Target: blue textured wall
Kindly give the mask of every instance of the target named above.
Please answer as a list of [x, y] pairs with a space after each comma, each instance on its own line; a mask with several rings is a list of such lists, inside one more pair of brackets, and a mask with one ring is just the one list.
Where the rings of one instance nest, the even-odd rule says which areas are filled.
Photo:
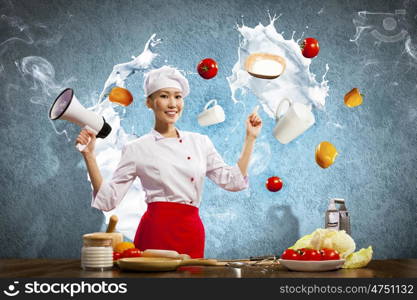
[[[225, 192], [207, 180], [201, 211], [207, 234], [206, 253], [208, 257], [231, 258], [277, 253], [294, 243], [297, 238], [323, 225], [328, 199], [332, 197], [345, 198], [351, 215], [352, 235], [359, 247], [374, 246], [374, 258], [417, 257], [416, 227], [417, 223], [417, 74], [416, 1], [236, 1], [66, 1], [0, 1], [0, 109], [1, 165], [0, 257], [79, 257], [82, 234], [100, 230], [104, 218], [101, 212], [90, 207], [90, 186], [84, 169], [80, 167], [81, 156], [72, 145], [79, 128], [70, 124], [59, 124], [61, 129], [67, 129], [71, 141], [55, 133], [47, 117], [48, 105], [35, 105], [36, 97], [44, 97], [45, 93], [27, 76], [23, 77], [17, 67], [25, 56], [40, 56], [49, 61], [56, 70], [56, 80], [61, 83], [73, 77], [72, 86], [81, 102], [88, 107], [97, 97], [114, 64], [129, 61], [131, 56], [139, 54], [153, 32], [164, 41], [155, 51], [161, 55], [155, 63], [162, 65], [164, 61], [181, 69], [195, 73], [195, 66], [204, 56], [216, 59], [220, 67], [217, 77], [209, 81], [202, 80], [197, 74], [189, 74], [191, 89], [185, 113], [179, 124], [179, 128], [208, 134], [228, 163], [235, 164], [240, 152], [244, 134], [244, 126], [234, 129], [238, 123], [243, 124], [246, 113], [230, 100], [230, 91], [226, 79], [237, 60], [239, 36], [235, 26], [242, 23], [252, 27], [260, 22], [267, 26], [269, 20], [267, 11], [282, 15], [275, 25], [289, 39], [295, 30], [295, 37], [312, 36], [319, 38], [321, 49], [319, 56], [312, 61], [311, 69], [320, 79], [328, 63], [330, 68], [327, 77], [330, 89], [325, 111], [315, 111], [317, 123], [293, 144], [281, 145], [270, 135], [275, 122], [262, 112], [264, 127], [257, 145], [270, 145], [269, 165], [262, 173], [250, 178], [250, 189], [239, 193]], [[390, 43], [376, 40], [366, 28], [356, 42], [349, 41], [355, 36], [356, 28], [353, 22], [361, 11], [394, 13], [395, 9], [406, 9], [394, 33], [386, 32], [381, 25], [385, 15], [370, 15], [365, 25], [386, 34], [394, 34], [404, 28], [411, 38], [411, 54], [406, 51], [405, 40]], [[141, 82], [130, 78], [127, 84], [137, 100], [126, 110], [122, 124], [128, 133], [144, 134], [151, 128], [154, 116], [143, 106]], [[215, 97], [226, 110], [227, 119], [224, 123], [201, 129], [195, 120], [206, 101]], [[323, 140], [331, 141], [340, 153], [334, 165], [327, 169], [318, 168], [314, 160], [314, 147]], [[343, 95], [353, 87], [358, 87], [365, 95], [364, 105], [353, 109], [343, 106]], [[273, 194], [265, 189], [265, 179], [275, 175], [284, 179], [284, 189]], [[249, 95], [245, 100], [250, 108], [257, 100]]]

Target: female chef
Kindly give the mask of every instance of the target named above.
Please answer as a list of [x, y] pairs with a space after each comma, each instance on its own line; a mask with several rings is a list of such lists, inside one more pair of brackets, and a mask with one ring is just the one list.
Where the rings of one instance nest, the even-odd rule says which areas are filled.
[[248, 166], [255, 142], [262, 128], [262, 121], [255, 111], [246, 119], [246, 135], [241, 155], [236, 165], [232, 166], [227, 165], [216, 150], [208, 136], [180, 130], [174, 125], [180, 117], [184, 108], [184, 99], [189, 93], [189, 85], [187, 79], [175, 68], [164, 66], [149, 72], [145, 75], [144, 88], [147, 107], [153, 110], [155, 121], [154, 128], [147, 134], [127, 143], [123, 148], [120, 161], [109, 182], [103, 181], [94, 155], [95, 135], [87, 130], [82, 130], [75, 142], [88, 145], [82, 153], [85, 161], [93, 188], [93, 198], [91, 206], [104, 211], [112, 210], [119, 204], [129, 189], [136, 177], [138, 177], [146, 194], [147, 210], [142, 217], [135, 235], [134, 245], [142, 251], [146, 249], [158, 249], [175, 250], [182, 254], [187, 254], [194, 258], [204, 257], [205, 231], [199, 215], [199, 209], [205, 176], [224, 189], [231, 191], [240, 191], [248, 187]]

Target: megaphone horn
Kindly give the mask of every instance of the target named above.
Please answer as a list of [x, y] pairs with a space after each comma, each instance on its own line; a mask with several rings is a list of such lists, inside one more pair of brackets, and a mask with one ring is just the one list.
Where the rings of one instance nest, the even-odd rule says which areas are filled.
[[[49, 112], [49, 119], [54, 120], [61, 119], [69, 121], [76, 124], [81, 127], [91, 131], [96, 134], [96, 137], [100, 138], [104, 138], [108, 136], [113, 128], [105, 121], [104, 117], [100, 116], [96, 113], [86, 109], [80, 103], [76, 97], [75, 97], [73, 89], [67, 88], [59, 94], [51, 106]], [[81, 152], [85, 149], [86, 145], [77, 144], [76, 147]]]

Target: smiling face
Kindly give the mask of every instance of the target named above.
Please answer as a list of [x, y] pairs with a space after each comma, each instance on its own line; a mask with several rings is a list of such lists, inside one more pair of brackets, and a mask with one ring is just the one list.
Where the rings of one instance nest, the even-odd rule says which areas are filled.
[[147, 107], [153, 110], [155, 115], [155, 120], [157, 124], [163, 124], [170, 125], [174, 124], [181, 116], [184, 103], [181, 90], [174, 88], [164, 88], [155, 92], [147, 98], [146, 105], [147, 103]]

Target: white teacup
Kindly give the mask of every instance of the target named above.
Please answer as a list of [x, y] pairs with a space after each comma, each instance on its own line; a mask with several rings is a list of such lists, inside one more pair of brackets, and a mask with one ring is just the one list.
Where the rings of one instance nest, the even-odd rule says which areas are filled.
[[[273, 133], [275, 137], [280, 143], [284, 144], [288, 143], [296, 138], [308, 129], [315, 123], [315, 119], [314, 115], [311, 110], [307, 105], [300, 103], [294, 103], [287, 98], [283, 98], [276, 111], [276, 118], [277, 122]], [[282, 114], [281, 113], [284, 103], [288, 103], [289, 106], [286, 112]]]
[[[223, 108], [219, 105], [217, 104], [217, 100], [215, 99], [211, 99], [205, 106], [203, 112], [200, 113], [198, 117], [198, 122], [200, 126], [207, 126], [212, 125], [223, 122], [225, 119], [225, 114]], [[212, 107], [208, 108], [210, 104], [215, 103]]]

